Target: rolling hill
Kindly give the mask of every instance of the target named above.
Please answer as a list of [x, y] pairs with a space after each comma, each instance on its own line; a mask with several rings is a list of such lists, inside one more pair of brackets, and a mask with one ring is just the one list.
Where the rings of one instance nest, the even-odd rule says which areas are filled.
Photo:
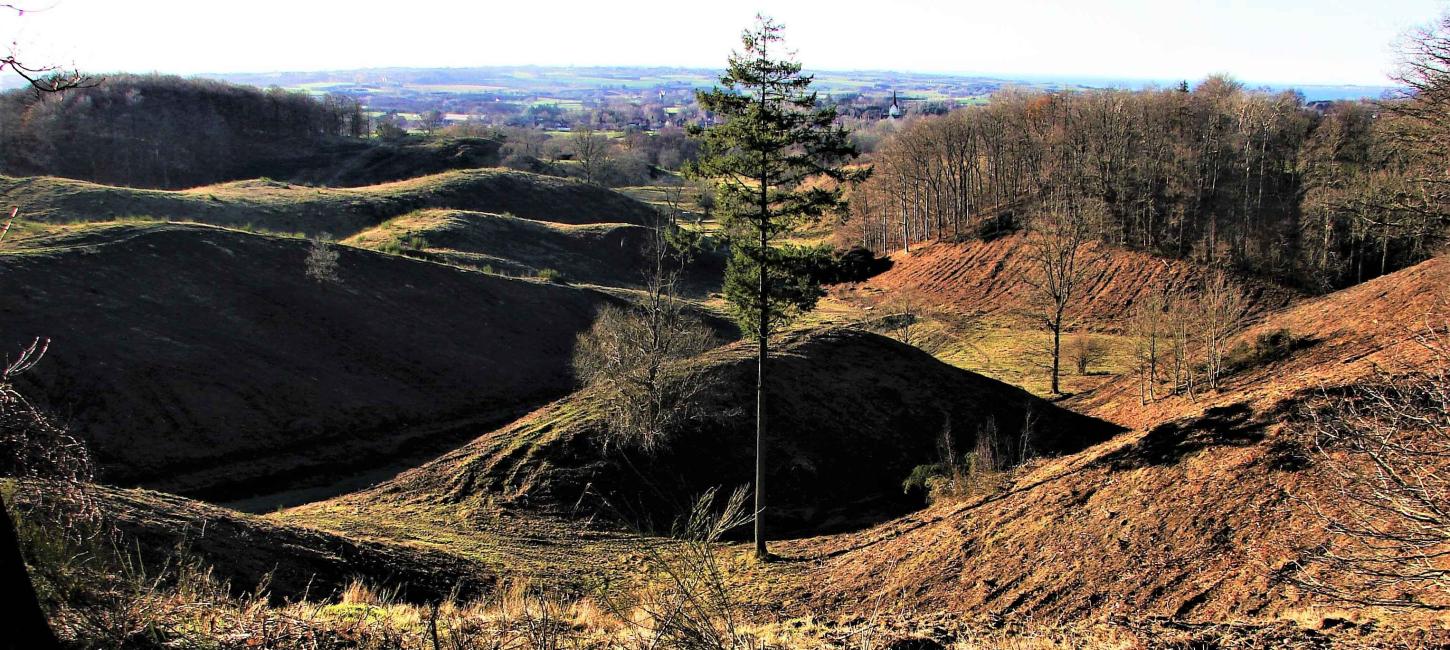
[[48, 223], [99, 222], [130, 218], [189, 222], [315, 236], [326, 234], [343, 239], [405, 213], [432, 207], [507, 213], [523, 218], [567, 224], [608, 223], [643, 224], [654, 218], [655, 212], [644, 204], [604, 188], [569, 180], [505, 170], [459, 170], [361, 188], [341, 189], [310, 187], [265, 179], [232, 182], [177, 191], [131, 189], [48, 177], [14, 178], [0, 176], [0, 204], [19, 207], [24, 220]]
[[407, 140], [400, 142], [368, 142], [363, 146], [340, 146], [337, 152], [325, 151], [321, 160], [304, 161], [295, 171], [269, 174], [264, 171], [253, 176], [267, 175], [288, 179], [301, 184], [334, 187], [361, 187], [442, 173], [453, 170], [495, 167], [500, 160], [501, 141], [481, 138], [451, 138], [419, 141]]
[[417, 236], [427, 243], [419, 254], [452, 264], [477, 268], [490, 268], [506, 274], [534, 276], [544, 269], [559, 271], [568, 279], [615, 286], [641, 284], [645, 260], [641, 250], [649, 235], [645, 226], [622, 224], [565, 225], [495, 214], [457, 210], [430, 209], [406, 214], [354, 235], [341, 243], [364, 248], [380, 249], [394, 242], [406, 242]]
[[25, 377], [27, 392], [66, 420], [93, 445], [108, 481], [218, 499], [329, 481], [332, 474], [356, 474], [362, 468], [438, 451], [438, 445], [458, 441], [457, 428], [504, 421], [573, 387], [570, 359], [575, 335], [589, 326], [598, 307], [613, 299], [592, 291], [467, 271], [449, 266], [339, 246], [338, 283], [319, 283], [303, 274], [309, 242], [198, 225], [108, 225], [80, 230], [17, 253], [0, 254], [0, 317], [10, 349], [41, 336], [52, 340], [46, 361]]

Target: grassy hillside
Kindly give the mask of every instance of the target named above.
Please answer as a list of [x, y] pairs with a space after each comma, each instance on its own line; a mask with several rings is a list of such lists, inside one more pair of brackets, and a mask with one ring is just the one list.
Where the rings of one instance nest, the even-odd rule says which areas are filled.
[[1249, 366], [1225, 378], [1223, 391], [1204, 393], [1197, 401], [1183, 395], [1165, 397], [1144, 406], [1139, 402], [1136, 376], [1124, 376], [1069, 402], [1073, 409], [1134, 427], [1147, 427], [1211, 407], [1246, 401], [1263, 408], [1308, 390], [1351, 383], [1369, 375], [1377, 369], [1396, 371], [1415, 366], [1427, 358], [1426, 349], [1413, 338], [1428, 326], [1444, 327], [1430, 318], [1432, 313], [1444, 314], [1450, 297], [1450, 257], [1441, 256], [1401, 271], [1321, 297], [1306, 300], [1267, 315], [1237, 336], [1232, 346], [1250, 347], [1258, 337], [1281, 331], [1297, 341], [1297, 350], [1285, 358]]
[[[852, 289], [847, 296], [868, 301], [873, 295], [911, 294], [934, 304], [949, 306], [959, 311], [1018, 321], [1033, 310], [1031, 278], [1038, 272], [1023, 235], [1012, 235], [987, 242], [976, 240], [959, 243], [936, 243], [918, 247], [908, 254], [892, 253], [892, 268]], [[1084, 254], [1089, 263], [1086, 282], [1078, 300], [1067, 316], [1071, 324], [1095, 332], [1120, 333], [1133, 304], [1151, 292], [1158, 291], [1176, 295], [1204, 279], [1208, 271], [1196, 265], [1118, 248], [1099, 246]], [[1244, 282], [1255, 316], [1285, 306], [1295, 297], [1293, 291], [1261, 282]]]
[[489, 268], [506, 274], [534, 276], [544, 269], [559, 270], [567, 280], [616, 285], [641, 283], [644, 261], [642, 247], [647, 239], [648, 229], [644, 226], [621, 224], [562, 225], [490, 213], [434, 209], [408, 213], [350, 237], [342, 243], [364, 248], [385, 249], [394, 245], [407, 246], [418, 237], [426, 245], [417, 253], [448, 263], [476, 268]]
[[85, 492], [89, 505], [105, 513], [104, 525], [119, 543], [106, 551], [130, 554], [157, 575], [177, 568], [177, 561], [197, 561], [210, 568], [211, 577], [239, 592], [250, 592], [263, 584], [272, 599], [294, 601], [305, 596], [324, 599], [334, 597], [356, 579], [380, 588], [396, 589], [401, 596], [414, 601], [444, 598], [457, 586], [462, 597], [476, 595], [491, 587], [496, 577], [480, 571], [478, 566], [453, 554], [394, 543], [360, 541], [299, 526], [289, 525], [164, 493], [135, 489], [122, 489], [96, 485]]
[[423, 454], [459, 437], [457, 430], [514, 416], [516, 410], [560, 395], [573, 385], [569, 362], [575, 335], [591, 324], [596, 308], [611, 299], [590, 291], [493, 275], [339, 246], [338, 283], [320, 284], [303, 274], [309, 242], [195, 225], [117, 225], [78, 231], [20, 253], [0, 254], [0, 317], [9, 349], [38, 336], [53, 339], [45, 362], [26, 378], [28, 394], [46, 403], [91, 442], [109, 481], [214, 497], [240, 497], [254, 487], [273, 491]]
[[[1048, 395], [1051, 337], [1035, 310], [1031, 279], [1038, 272], [1020, 234], [985, 242], [936, 243], [915, 248], [910, 254], [892, 253], [892, 268], [864, 282], [836, 287], [814, 317], [824, 322], [859, 323], [894, 336], [902, 336], [900, 314], [914, 312], [911, 342], [951, 364], [1019, 386], [1039, 395]], [[1101, 349], [1103, 354], [1081, 374], [1065, 359], [1062, 378], [1064, 392], [1071, 394], [1092, 390], [1131, 366], [1132, 344], [1123, 331], [1136, 302], [1156, 291], [1180, 296], [1210, 274], [1204, 267], [1104, 245], [1088, 253], [1088, 277], [1065, 319], [1064, 351], [1068, 356], [1079, 335]], [[1246, 292], [1251, 317], [1258, 318], [1295, 300], [1296, 292], [1268, 283], [1239, 278]]]
[[1450, 259], [1439, 259], [1269, 315], [1243, 337], [1285, 328], [1312, 340], [1308, 347], [1230, 376], [1221, 391], [1139, 405], [1134, 377], [1124, 377], [1066, 403], [1088, 413], [1134, 426], [1134, 431], [1079, 453], [1037, 462], [998, 492], [933, 508], [860, 533], [792, 542], [784, 548], [809, 564], [782, 576], [782, 590], [760, 598], [798, 598], [809, 607], [861, 612], [885, 598], [909, 613], [962, 612], [993, 620], [1101, 621], [1122, 612], [1192, 622], [1291, 620], [1317, 629], [1347, 617], [1358, 634], [1417, 625], [1408, 613], [1345, 605], [1309, 594], [1285, 579], [1313, 546], [1329, 537], [1310, 503], [1333, 503], [1337, 496], [1320, 493], [1328, 469], [1315, 460], [1294, 420], [1300, 406], [1325, 388], [1353, 383], [1378, 369], [1413, 368], [1424, 362], [1425, 350], [1411, 339], [1411, 331], [1431, 308], [1444, 306]]
[[[648, 262], [644, 250], [650, 235], [646, 226], [617, 223], [583, 224], [560, 224], [489, 213], [460, 210], [427, 209], [402, 215], [343, 240], [345, 244], [377, 250], [406, 250], [409, 255], [513, 276], [536, 277], [547, 270], [557, 272], [564, 281], [615, 287], [640, 287], [645, 281]], [[706, 251], [697, 253], [682, 276], [678, 290], [697, 294], [719, 289], [723, 266], [722, 254]]]
[[435, 207], [512, 214], [524, 218], [570, 224], [599, 223], [644, 223], [655, 214], [650, 207], [609, 190], [573, 181], [506, 170], [463, 170], [355, 189], [316, 188], [263, 179], [233, 182], [178, 191], [144, 190], [107, 186], [55, 178], [0, 178], [0, 204], [19, 207], [24, 220], [47, 223], [92, 222], [131, 218], [182, 221], [312, 235], [328, 234], [342, 239], [414, 210]]

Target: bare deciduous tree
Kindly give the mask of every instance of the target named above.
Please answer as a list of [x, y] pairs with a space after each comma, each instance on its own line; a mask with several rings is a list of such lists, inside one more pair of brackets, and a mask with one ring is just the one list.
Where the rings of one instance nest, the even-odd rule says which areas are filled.
[[1224, 370], [1223, 358], [1229, 338], [1242, 326], [1248, 315], [1248, 304], [1242, 289], [1220, 270], [1205, 281], [1197, 298], [1198, 321], [1202, 338], [1207, 380], [1210, 388], [1217, 389]]
[[[41, 410], [24, 398], [14, 387], [15, 378], [33, 368], [47, 352], [49, 340], [36, 339], [0, 369], [0, 451], [0, 476], [22, 479], [16, 484], [16, 494], [24, 494], [33, 512], [45, 518], [58, 534], [70, 534], [95, 515], [86, 498], [85, 486], [92, 480], [92, 465], [86, 447]], [[16, 529], [11, 519], [12, 505], [0, 499], [0, 569], [0, 579], [14, 591], [15, 600], [11, 604], [14, 623], [6, 628], [18, 648], [45, 648], [58, 647], [46, 620], [25, 567]]]
[[646, 249], [649, 265], [646, 275], [645, 297], [633, 307], [605, 306], [592, 327], [577, 338], [574, 359], [575, 374], [587, 384], [603, 387], [610, 392], [606, 445], [636, 448], [649, 453], [657, 449], [678, 425], [701, 416], [695, 401], [710, 386], [701, 366], [684, 361], [709, 349], [717, 343], [714, 333], [698, 318], [689, 313], [686, 301], [676, 293], [679, 270], [684, 262], [679, 245], [670, 241], [671, 226], [662, 223], [653, 228]]
[[1047, 205], [1033, 222], [1025, 250], [1033, 265], [1033, 273], [1027, 280], [1034, 290], [1035, 314], [1051, 334], [1051, 393], [1060, 395], [1061, 337], [1069, 310], [1077, 301], [1090, 273], [1091, 221], [1087, 207], [1069, 200]]
[[880, 316], [882, 325], [894, 333], [895, 338], [907, 345], [919, 346], [921, 342], [917, 334], [926, 311], [925, 301], [916, 292], [909, 289], [892, 292], [889, 299], [881, 304], [887, 311]]
[[597, 131], [585, 121], [575, 126], [570, 137], [570, 148], [584, 175], [585, 183], [598, 183], [609, 163], [612, 145], [607, 136]]
[[439, 110], [435, 109], [426, 112], [420, 115], [420, 125], [427, 135], [432, 135], [445, 126], [447, 122], [446, 114]]
[[1429, 327], [1417, 339], [1430, 353], [1432, 362], [1399, 374], [1385, 373], [1343, 391], [1326, 392], [1319, 404], [1309, 410], [1309, 424], [1327, 489], [1312, 501], [1317, 513], [1327, 521], [1332, 540], [1312, 552], [1303, 566], [1323, 569], [1319, 572], [1301, 571], [1296, 580], [1310, 590], [1338, 599], [1362, 604], [1436, 610], [1450, 610], [1450, 348], [1443, 316], [1438, 327]]
[[1150, 291], [1134, 304], [1128, 329], [1135, 342], [1134, 353], [1137, 371], [1139, 375], [1140, 403], [1146, 403], [1157, 398], [1157, 384], [1159, 380], [1160, 366], [1165, 348], [1169, 347], [1171, 334], [1170, 314], [1171, 300], [1164, 292]]
[[[80, 486], [89, 480], [91, 464], [84, 448], [13, 389], [13, 379], [33, 367], [43, 356], [49, 344], [48, 338], [43, 345], [38, 338], [13, 361], [8, 361], [0, 371], [0, 433], [13, 456], [4, 460], [6, 473], [12, 476], [48, 475], [62, 479], [66, 485]], [[16, 647], [51, 648], [59, 645], [45, 618], [28, 575], [11, 518], [9, 504], [0, 496], [0, 579], [13, 590], [12, 610], [14, 618], [6, 633]], [[91, 84], [91, 80], [77, 71], [70, 74], [52, 74], [56, 68], [28, 66], [13, 53], [0, 58], [0, 72], [8, 69], [24, 79], [39, 93], [57, 93]], [[24, 8], [4, 3], [0, 8], [23, 15]], [[7, 233], [18, 212], [16, 207], [4, 227]]]
[[1068, 347], [1068, 356], [1079, 375], [1087, 375], [1092, 366], [1102, 362], [1107, 356], [1108, 350], [1102, 342], [1085, 333], [1078, 333], [1069, 340]]

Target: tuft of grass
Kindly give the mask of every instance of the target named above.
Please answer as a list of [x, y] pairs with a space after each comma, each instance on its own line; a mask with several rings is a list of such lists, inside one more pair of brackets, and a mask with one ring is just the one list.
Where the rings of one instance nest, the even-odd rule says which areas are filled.
[[429, 242], [421, 235], [410, 233], [404, 233], [384, 241], [376, 246], [376, 250], [387, 254], [409, 256], [416, 256], [425, 251], [429, 246]]

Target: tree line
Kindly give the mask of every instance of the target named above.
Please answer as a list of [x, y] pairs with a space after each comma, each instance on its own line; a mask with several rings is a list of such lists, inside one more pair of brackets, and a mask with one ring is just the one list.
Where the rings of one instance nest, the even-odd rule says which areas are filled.
[[354, 99], [336, 96], [320, 98], [275, 88], [265, 90], [217, 81], [155, 75], [117, 75], [61, 93], [37, 93], [27, 89], [0, 94], [0, 172], [9, 175], [52, 175], [129, 186], [175, 188], [278, 173], [272, 169], [315, 155], [340, 138], [360, 138], [369, 135], [369, 118]]
[[842, 238], [878, 251], [905, 250], [921, 242], [995, 234], [1016, 227], [1045, 203], [1072, 205], [1088, 214], [1095, 239], [1114, 245], [1272, 276], [1311, 290], [1332, 290], [1398, 269], [1430, 256], [1446, 221], [1440, 186], [1427, 179], [1445, 177], [1432, 155], [1447, 122], [1425, 112], [1426, 93], [1380, 102], [1305, 103], [1299, 94], [1253, 91], [1228, 78], [1215, 75], [1197, 85], [1146, 91], [1099, 90], [1057, 93], [1010, 90], [995, 94], [989, 104], [910, 120], [882, 142], [874, 158], [875, 176], [852, 194], [852, 209], [839, 228]]

